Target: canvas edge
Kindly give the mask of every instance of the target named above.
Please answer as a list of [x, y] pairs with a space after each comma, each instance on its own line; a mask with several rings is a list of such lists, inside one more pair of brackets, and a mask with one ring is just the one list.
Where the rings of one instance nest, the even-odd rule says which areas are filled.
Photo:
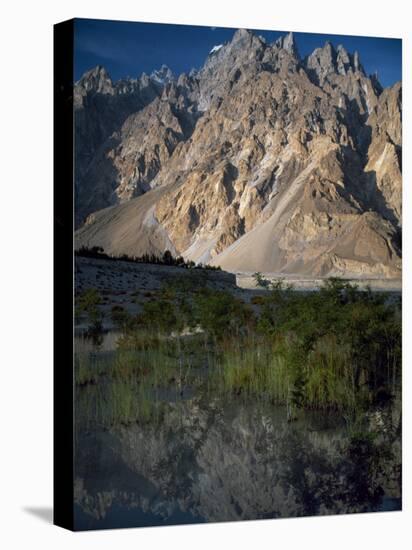
[[53, 262], [54, 272], [53, 306], [54, 318], [54, 349], [53, 353], [54, 375], [53, 387], [54, 393], [54, 407], [53, 430], [54, 439], [53, 506], [53, 524], [74, 531], [74, 393], [73, 374], [73, 312], [73, 301], [74, 284], [73, 279], [74, 199], [73, 115], [74, 43], [74, 20], [69, 20], [53, 25], [53, 95], [54, 99], [53, 124], [54, 164], [53, 168], [54, 190], [53, 204], [54, 208]]

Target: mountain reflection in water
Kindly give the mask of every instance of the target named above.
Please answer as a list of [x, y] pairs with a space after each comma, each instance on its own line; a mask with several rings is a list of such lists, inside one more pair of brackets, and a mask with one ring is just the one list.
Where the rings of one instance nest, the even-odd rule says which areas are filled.
[[[75, 520], [77, 529], [89, 529], [258, 519], [401, 509], [400, 477], [401, 449], [399, 427], [400, 407], [393, 407], [368, 414], [363, 432], [357, 432], [337, 415], [304, 411], [296, 422], [287, 423], [285, 408], [245, 400], [214, 398], [208, 395], [163, 402], [161, 412], [140, 422], [109, 426], [93, 426], [83, 416], [85, 408], [79, 406], [76, 435], [75, 500]], [[85, 388], [79, 388], [76, 400], [80, 400]], [[90, 400], [90, 408], [96, 405]]]

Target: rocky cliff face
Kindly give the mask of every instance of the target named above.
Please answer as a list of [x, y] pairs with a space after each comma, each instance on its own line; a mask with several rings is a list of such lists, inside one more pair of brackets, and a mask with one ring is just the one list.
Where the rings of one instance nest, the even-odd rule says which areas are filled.
[[247, 30], [238, 30], [230, 43], [213, 47], [201, 69], [175, 78], [165, 66], [148, 77], [113, 84], [103, 67], [86, 73], [76, 86], [76, 163], [77, 245], [102, 245], [107, 252], [135, 254], [168, 250], [198, 262], [217, 264], [230, 271], [260, 271], [298, 274], [392, 277], [400, 276], [401, 192], [401, 84], [383, 90], [376, 77], [367, 77], [357, 53], [350, 54], [342, 47], [327, 43], [302, 60], [291, 33], [270, 44]]

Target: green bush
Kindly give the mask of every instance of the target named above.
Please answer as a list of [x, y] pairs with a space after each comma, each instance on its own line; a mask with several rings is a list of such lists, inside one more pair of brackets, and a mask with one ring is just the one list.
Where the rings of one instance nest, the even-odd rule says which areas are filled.
[[254, 315], [252, 311], [243, 301], [236, 298], [229, 292], [217, 290], [205, 289], [202, 293], [198, 295], [194, 298], [194, 313], [197, 321], [202, 328], [208, 333], [218, 339], [223, 339], [229, 336], [239, 336], [248, 332], [254, 324]]
[[79, 319], [83, 313], [87, 313], [90, 324], [90, 328], [89, 330], [91, 334], [96, 334], [102, 331], [103, 325], [102, 326], [103, 315], [99, 307], [102, 303], [102, 298], [98, 290], [94, 288], [91, 288], [86, 290], [77, 297], [75, 311], [76, 318]]

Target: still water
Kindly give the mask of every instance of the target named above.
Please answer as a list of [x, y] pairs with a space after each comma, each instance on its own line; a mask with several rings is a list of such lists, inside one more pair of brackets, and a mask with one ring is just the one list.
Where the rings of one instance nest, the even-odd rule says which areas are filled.
[[[400, 469], [401, 457], [399, 404], [371, 411], [362, 420], [361, 426], [338, 414], [301, 411], [295, 422], [288, 422], [285, 408], [238, 397], [225, 398], [198, 391], [156, 395], [159, 405], [156, 414], [145, 414], [135, 422], [92, 422], [98, 407], [114, 408], [119, 406], [110, 387], [111, 382], [107, 382], [102, 401], [96, 400], [94, 393], [101, 390], [96, 386], [79, 386], [76, 391], [75, 523], [77, 529], [91, 529], [307, 516], [401, 509]], [[77, 353], [104, 354], [109, 362], [116, 353], [116, 342], [119, 335], [112, 333], [97, 345], [76, 337]]]

